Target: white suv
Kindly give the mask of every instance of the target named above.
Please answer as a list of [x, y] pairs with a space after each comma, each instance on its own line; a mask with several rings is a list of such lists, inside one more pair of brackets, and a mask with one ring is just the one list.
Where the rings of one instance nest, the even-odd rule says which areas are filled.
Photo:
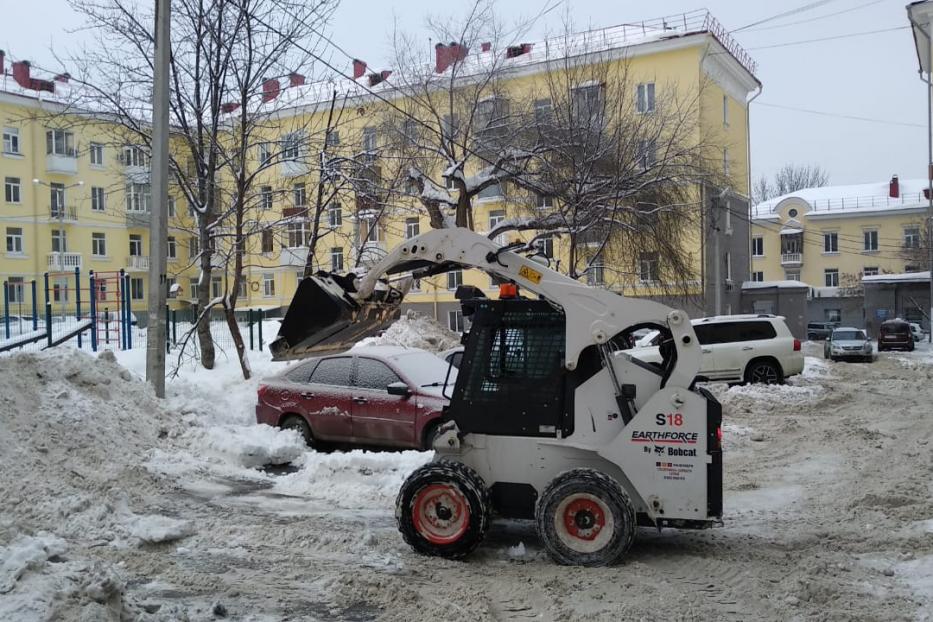
[[[692, 323], [701, 347], [702, 355], [699, 376], [710, 381], [762, 383], [781, 383], [788, 377], [802, 372], [804, 364], [801, 342], [793, 337], [785, 322], [783, 317], [770, 315], [732, 315], [693, 319]], [[634, 348], [625, 352], [632, 357], [648, 363], [661, 363], [661, 355], [657, 346]]]

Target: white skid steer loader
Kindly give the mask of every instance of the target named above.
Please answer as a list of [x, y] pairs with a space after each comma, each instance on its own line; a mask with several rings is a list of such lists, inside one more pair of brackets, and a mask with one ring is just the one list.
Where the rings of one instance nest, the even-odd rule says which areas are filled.
[[[323, 274], [302, 281], [271, 349], [277, 360], [348, 349], [356, 340], [391, 323], [406, 291], [386, 284], [385, 275], [411, 273], [416, 277], [462, 268], [478, 268], [509, 283], [498, 300], [476, 297], [461, 302], [471, 322], [460, 367], [441, 428], [434, 441], [435, 459], [410, 475], [397, 496], [396, 518], [403, 537], [418, 552], [450, 558], [464, 558], [482, 542], [492, 515], [535, 520], [538, 533], [549, 555], [560, 564], [595, 566], [618, 562], [633, 542], [637, 526], [705, 529], [722, 520], [721, 406], [708, 392], [694, 387], [700, 356], [699, 345], [686, 314], [652, 301], [633, 299], [584, 285], [467, 229], [438, 229], [410, 239], [386, 255], [361, 279]], [[641, 327], [657, 328], [664, 336], [662, 365], [651, 365], [631, 358], [615, 346]], [[515, 295], [518, 291], [537, 293], [537, 300]]]

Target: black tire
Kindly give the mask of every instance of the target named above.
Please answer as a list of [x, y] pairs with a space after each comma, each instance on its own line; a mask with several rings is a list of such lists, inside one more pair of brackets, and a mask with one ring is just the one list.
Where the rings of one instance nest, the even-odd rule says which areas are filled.
[[433, 443], [438, 434], [438, 430], [441, 424], [441, 420], [438, 419], [426, 425], [422, 434], [422, 438], [421, 449], [425, 451], [429, 451], [433, 449]]
[[396, 520], [404, 541], [421, 554], [452, 559], [461, 559], [473, 551], [484, 539], [489, 523], [489, 493], [482, 478], [471, 468], [459, 462], [444, 460], [424, 465], [412, 473], [401, 486], [396, 502]]
[[298, 431], [304, 440], [306, 445], [315, 450], [319, 449], [317, 440], [315, 440], [310, 426], [306, 419], [298, 415], [289, 415], [282, 419], [279, 425], [280, 429], [290, 429]]
[[552, 481], [538, 500], [535, 513], [537, 531], [550, 557], [559, 564], [594, 567], [610, 565], [619, 561], [633, 544], [636, 528], [636, 514], [628, 495], [617, 481], [601, 472], [591, 469], [579, 468], [565, 472]]
[[784, 380], [782, 371], [779, 365], [771, 361], [765, 360], [751, 362], [746, 369], [745, 376], [745, 381], [750, 384], [783, 384]]
[[911, 352], [915, 350], [915, 345], [913, 341], [911, 341], [907, 349], [910, 353]]

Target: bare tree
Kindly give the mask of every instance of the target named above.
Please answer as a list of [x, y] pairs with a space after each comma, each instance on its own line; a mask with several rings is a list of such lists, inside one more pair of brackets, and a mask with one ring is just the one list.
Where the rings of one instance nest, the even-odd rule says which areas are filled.
[[756, 203], [808, 188], [826, 186], [829, 182], [830, 178], [828, 173], [818, 165], [804, 165], [786, 164], [780, 170], [776, 172], [770, 181], [764, 174], [756, 180], [753, 186], [753, 198]]
[[[315, 46], [319, 30], [335, 9], [337, 0], [321, 0], [304, 6], [284, 0], [177, 0], [173, 4], [171, 76], [171, 121], [173, 132], [170, 159], [174, 185], [183, 196], [193, 219], [191, 228], [196, 247], [191, 264], [198, 267], [196, 330], [202, 366], [212, 368], [216, 357], [209, 324], [210, 310], [222, 305], [233, 335], [244, 374], [250, 373], [234, 313], [247, 239], [254, 231], [247, 231], [247, 209], [257, 204], [253, 184], [271, 159], [250, 170], [247, 150], [256, 136], [269, 129], [267, 122], [275, 110], [257, 104], [275, 99], [279, 89], [279, 77], [306, 70], [310, 60], [307, 50]], [[150, 142], [148, 115], [152, 81], [153, 21], [151, 11], [130, 0], [69, 0], [75, 10], [86, 18], [87, 28], [96, 35], [96, 41], [69, 62], [77, 71], [83, 88], [76, 90], [75, 108], [104, 115], [122, 129], [122, 139], [148, 153]], [[212, 271], [227, 268], [226, 259], [233, 259], [233, 277], [224, 296], [211, 296]], [[280, 10], [284, 3], [288, 9], [288, 20]]]

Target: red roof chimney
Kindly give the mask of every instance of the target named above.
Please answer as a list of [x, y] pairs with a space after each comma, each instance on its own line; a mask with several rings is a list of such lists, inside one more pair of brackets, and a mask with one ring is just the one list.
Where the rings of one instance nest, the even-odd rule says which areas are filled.
[[364, 75], [366, 71], [367, 65], [364, 61], [357, 59], [353, 59], [353, 78], [354, 80], [358, 79]]
[[240, 104], [236, 102], [229, 102], [221, 104], [221, 111], [226, 114], [231, 113], [237, 110], [240, 106]]
[[465, 46], [456, 42], [451, 42], [448, 46], [441, 43], [436, 44], [435, 48], [436, 54], [436, 62], [435, 69], [436, 73], [444, 73], [446, 69], [455, 63], [461, 61], [467, 56], [469, 49]]
[[280, 84], [278, 79], [268, 79], [263, 82], [263, 102], [268, 102], [273, 100], [280, 94]]
[[28, 61], [12, 62], [12, 74], [16, 82], [23, 88], [31, 88], [30, 65]]
[[63, 83], [68, 83], [70, 78], [71, 77], [69, 73], [63, 73], [55, 76], [54, 79], [55, 81]]
[[506, 58], [514, 58], [521, 55], [528, 53], [532, 48], [532, 43], [523, 43], [518, 45], [513, 46], [509, 46], [506, 51]]
[[489, 52], [491, 49], [491, 42], [483, 42], [481, 45], [481, 51], [484, 52]]
[[899, 198], [900, 194], [899, 189], [899, 181], [897, 175], [893, 175], [889, 184], [889, 197], [894, 198]]
[[306, 80], [304, 75], [299, 73], [293, 72], [289, 76], [289, 83], [290, 87], [294, 87], [304, 85]]

